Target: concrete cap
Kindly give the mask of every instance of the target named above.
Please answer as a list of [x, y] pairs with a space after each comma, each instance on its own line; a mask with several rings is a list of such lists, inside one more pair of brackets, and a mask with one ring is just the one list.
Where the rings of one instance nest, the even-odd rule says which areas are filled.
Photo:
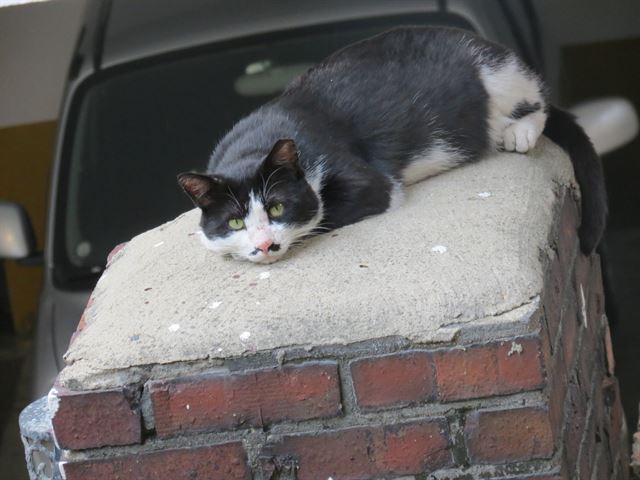
[[98, 388], [125, 381], [118, 375], [128, 368], [202, 360], [208, 361], [293, 346], [343, 345], [372, 339], [399, 337], [417, 343], [458, 342], [464, 329], [476, 328], [480, 340], [506, 336], [522, 326], [535, 309], [542, 287], [549, 237], [565, 187], [574, 187], [570, 160], [557, 146], [543, 138], [529, 155], [503, 153], [430, 179], [408, 189], [405, 204], [396, 210], [309, 240], [277, 263], [266, 266], [222, 258], [204, 249], [197, 236], [199, 213], [196, 209], [131, 240], [98, 282], [91, 307], [85, 313], [86, 326], [65, 355], [67, 365], [58, 380], [73, 388]]

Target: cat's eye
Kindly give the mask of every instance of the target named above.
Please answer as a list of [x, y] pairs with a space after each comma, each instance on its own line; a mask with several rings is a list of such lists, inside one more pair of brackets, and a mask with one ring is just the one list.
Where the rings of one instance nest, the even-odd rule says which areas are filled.
[[277, 203], [269, 208], [269, 215], [272, 217], [281, 217], [284, 211], [284, 205], [281, 203]]
[[242, 219], [238, 218], [233, 218], [228, 221], [228, 223], [229, 227], [234, 230], [239, 230], [243, 228], [244, 228], [244, 222]]

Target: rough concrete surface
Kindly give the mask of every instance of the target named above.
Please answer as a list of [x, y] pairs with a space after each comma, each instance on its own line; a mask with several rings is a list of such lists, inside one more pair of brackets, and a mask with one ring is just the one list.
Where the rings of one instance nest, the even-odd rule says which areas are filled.
[[[60, 381], [75, 388], [95, 388], [94, 379], [129, 367], [228, 357], [289, 346], [337, 345], [390, 336], [402, 336], [414, 342], [452, 342], [459, 330], [475, 322], [494, 327], [515, 321], [513, 312], [522, 312], [535, 302], [542, 289], [544, 258], [562, 187], [574, 185], [569, 157], [547, 139], [541, 139], [536, 149], [527, 155], [502, 153], [409, 187], [404, 205], [393, 211], [312, 239], [275, 264], [265, 266], [221, 258], [203, 248], [195, 234], [200, 214], [195, 209], [168, 223], [132, 239], [96, 285], [93, 304], [86, 313], [86, 327], [70, 347]], [[488, 340], [495, 329], [486, 327]]]

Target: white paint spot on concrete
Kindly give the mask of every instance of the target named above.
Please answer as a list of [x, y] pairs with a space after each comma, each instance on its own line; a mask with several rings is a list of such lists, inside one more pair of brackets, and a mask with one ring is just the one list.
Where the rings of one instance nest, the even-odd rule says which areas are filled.
[[477, 195], [478, 197], [483, 198], [487, 198], [492, 196], [491, 192], [485, 191], [483, 192], [479, 192]]
[[210, 303], [208, 307], [213, 310], [213, 309], [217, 309], [222, 303], [222, 301], [214, 301]]
[[154, 249], [155, 248], [162, 246], [165, 242], [163, 241], [161, 241], [153, 245]]
[[587, 309], [585, 296], [584, 291], [582, 284], [580, 284], [580, 308], [583, 324], [586, 329], [588, 327], [587, 316]]
[[257, 306], [261, 305], [261, 302], [259, 301], [254, 302], [257, 304], [255, 305], [259, 305]]
[[169, 331], [174, 332], [178, 331], [180, 329], [180, 325], [176, 323], [171, 325], [168, 328]]
[[523, 345], [512, 341], [510, 350], [507, 354], [507, 356], [511, 356], [514, 354], [522, 354], [523, 350]]
[[447, 247], [446, 247], [442, 245], [437, 245], [431, 248], [431, 250], [432, 252], [442, 254], [446, 252], [447, 252]]
[[221, 352], [224, 350], [222, 348], [218, 348], [217, 351], [217, 352]]
[[240, 340], [244, 342], [245, 342], [250, 338], [251, 334], [249, 331], [243, 331], [239, 336]]
[[262, 280], [264, 280], [270, 278], [271, 275], [270, 272], [266, 271], [265, 272], [261, 272], [259, 275], [259, 279]]

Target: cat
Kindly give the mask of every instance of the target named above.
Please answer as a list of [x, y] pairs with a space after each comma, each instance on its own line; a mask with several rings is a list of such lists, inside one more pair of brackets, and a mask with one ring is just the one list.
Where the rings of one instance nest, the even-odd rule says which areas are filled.
[[205, 246], [217, 253], [259, 263], [271, 263], [283, 257], [291, 246], [312, 234], [333, 230], [401, 205], [404, 187], [465, 163], [474, 162], [497, 150], [527, 153], [543, 133], [569, 153], [582, 194], [582, 219], [579, 234], [582, 251], [587, 255], [595, 249], [603, 232], [607, 213], [605, 188], [600, 161], [584, 131], [578, 126], [570, 114], [548, 104], [542, 80], [511, 51], [467, 31], [442, 27], [400, 27], [344, 47], [291, 82], [282, 94], [239, 121], [219, 142], [211, 157], [206, 174], [180, 173], [177, 181], [201, 211], [201, 238]]

